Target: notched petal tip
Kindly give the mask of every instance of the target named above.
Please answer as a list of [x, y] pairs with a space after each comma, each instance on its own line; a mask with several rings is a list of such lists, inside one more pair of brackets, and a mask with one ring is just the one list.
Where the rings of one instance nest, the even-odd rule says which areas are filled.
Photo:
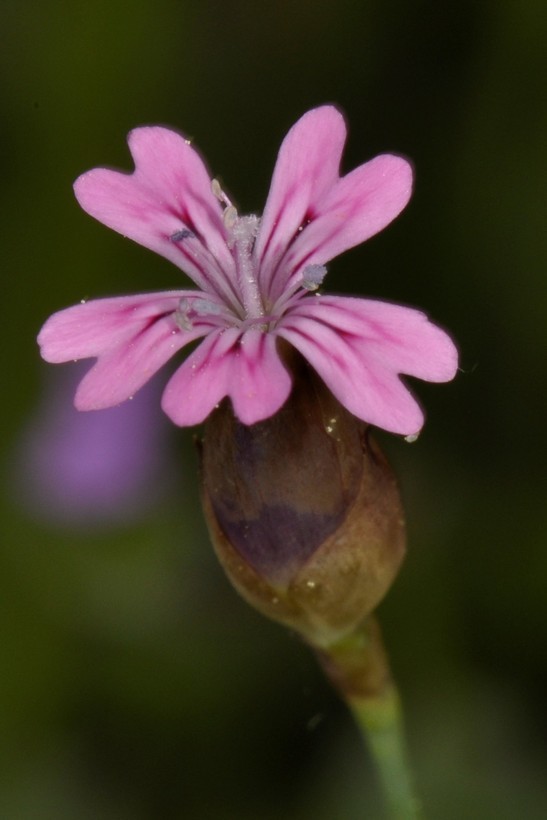
[[342, 111], [335, 104], [329, 103], [313, 108], [304, 113], [294, 124], [288, 133], [289, 134], [294, 130], [304, 126], [309, 126], [312, 122], [314, 127], [319, 126], [329, 128], [342, 129], [347, 132], [346, 119]]
[[[188, 148], [190, 147], [190, 140], [177, 130], [158, 125], [147, 125], [134, 128], [127, 134], [127, 143], [136, 167], [144, 153], [146, 157], [150, 152], [161, 151], [173, 146], [179, 148], [182, 144]], [[193, 147], [190, 151], [194, 152]]]
[[78, 176], [73, 184], [74, 192], [78, 201], [85, 210], [85, 206], [81, 201], [81, 197], [86, 197], [88, 186], [94, 184], [98, 174], [100, 179], [104, 173], [109, 174], [114, 174], [124, 177], [131, 177], [137, 169], [139, 157], [143, 152], [147, 154], [157, 148], [161, 142], [168, 142], [172, 140], [181, 141], [189, 146], [189, 141], [176, 131], [162, 126], [152, 125], [148, 126], [140, 126], [133, 129], [127, 134], [127, 142], [134, 165], [133, 169], [122, 170], [113, 167], [103, 166], [92, 168]]
[[231, 400], [236, 415], [243, 424], [251, 425], [275, 414], [288, 397], [292, 384], [291, 378], [277, 352], [274, 337], [255, 330], [248, 330], [242, 336], [236, 328], [211, 332], [174, 373], [166, 386], [162, 399], [162, 409], [175, 424], [183, 427], [201, 424], [226, 396]]

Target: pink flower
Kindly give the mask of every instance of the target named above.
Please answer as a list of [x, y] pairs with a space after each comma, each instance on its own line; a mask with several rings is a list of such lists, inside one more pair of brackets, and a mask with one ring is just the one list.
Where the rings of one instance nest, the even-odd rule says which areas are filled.
[[424, 422], [422, 410], [398, 375], [404, 374], [435, 382], [452, 380], [457, 368], [457, 351], [449, 336], [418, 310], [378, 301], [318, 294], [329, 260], [382, 230], [399, 214], [410, 198], [412, 183], [411, 165], [399, 156], [380, 155], [340, 178], [339, 166], [346, 135], [343, 117], [334, 107], [326, 106], [309, 111], [292, 127], [281, 146], [262, 218], [239, 215], [215, 179], [212, 183], [201, 157], [181, 135], [161, 127], [138, 127], [128, 137], [136, 171], [129, 174], [98, 168], [83, 174], [75, 183], [76, 196], [84, 210], [113, 229], [171, 260], [189, 276], [198, 288], [89, 301], [56, 313], [45, 324], [39, 336], [43, 358], [52, 363], [96, 356], [97, 361], [79, 385], [74, 403], [81, 411], [115, 406], [133, 395], [175, 353], [198, 338], [202, 340], [171, 377], [163, 395], [162, 408], [177, 425], [201, 423], [224, 397], [230, 397], [237, 417], [249, 425], [273, 415], [283, 405], [291, 390], [291, 376], [277, 350], [278, 337], [287, 341], [306, 358], [341, 403], [360, 419], [395, 433], [415, 435]]

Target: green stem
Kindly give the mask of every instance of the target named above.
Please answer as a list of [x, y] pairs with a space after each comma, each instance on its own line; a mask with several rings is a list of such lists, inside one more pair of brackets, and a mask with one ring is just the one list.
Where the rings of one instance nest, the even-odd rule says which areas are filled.
[[319, 650], [317, 654], [328, 676], [339, 691], [351, 710], [376, 763], [390, 820], [423, 820], [420, 804], [415, 794], [406, 757], [401, 706], [399, 696], [391, 675], [378, 624], [374, 619], [370, 618], [353, 633], [325, 649]]

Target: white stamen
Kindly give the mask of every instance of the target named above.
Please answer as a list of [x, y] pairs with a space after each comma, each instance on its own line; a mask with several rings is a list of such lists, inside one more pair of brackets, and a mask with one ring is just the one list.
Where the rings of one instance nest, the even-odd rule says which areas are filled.
[[213, 179], [211, 185], [212, 193], [225, 207], [223, 215], [223, 221], [225, 226], [228, 231], [232, 230], [236, 224], [238, 219], [238, 215], [237, 210], [221, 187], [219, 182], [217, 179]]
[[409, 443], [413, 443], [417, 441], [419, 437], [419, 433], [415, 433], [417, 434], [412, 434], [405, 436], [405, 441]]
[[211, 183], [211, 189], [214, 196], [221, 201], [223, 201], [223, 193], [220, 184], [219, 180], [215, 178]]
[[228, 233], [227, 244], [229, 249], [235, 251], [238, 280], [243, 305], [247, 319], [256, 319], [263, 316], [264, 310], [256, 277], [255, 265], [252, 255], [253, 246], [258, 232], [260, 221], [257, 215], [239, 216], [236, 208], [222, 189], [218, 179], [213, 179], [211, 185], [212, 194], [225, 206], [223, 217], [223, 223]]
[[320, 287], [327, 272], [326, 265], [311, 264], [303, 269], [302, 287], [310, 291], [315, 291]]

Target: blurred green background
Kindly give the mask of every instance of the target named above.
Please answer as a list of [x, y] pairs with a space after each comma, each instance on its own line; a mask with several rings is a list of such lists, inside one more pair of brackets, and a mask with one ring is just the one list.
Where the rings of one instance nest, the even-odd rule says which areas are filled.
[[[283, 0], [273, 3], [154, 0], [75, 2], [59, 0], [2, 0], [0, 68], [4, 367], [2, 430], [4, 437], [0, 595], [0, 815], [10, 820], [234, 818], [349, 820], [383, 816], [371, 764], [348, 717], [300, 641], [252, 612], [236, 597], [216, 563], [199, 513], [193, 432], [163, 427], [159, 474], [145, 467], [140, 502], [117, 520], [99, 507], [71, 520], [45, 510], [27, 442], [49, 432], [44, 405], [56, 378], [38, 356], [34, 336], [49, 313], [86, 297], [179, 287], [179, 270], [86, 217], [72, 198], [72, 180], [96, 164], [131, 168], [124, 137], [134, 125], [164, 122], [189, 134], [244, 211], [261, 210], [279, 143], [290, 125], [309, 107], [333, 101], [346, 112], [350, 128], [346, 170], [387, 149], [411, 156], [418, 172], [415, 194], [408, 209], [388, 230], [330, 265], [328, 288], [421, 306], [453, 333], [461, 348], [462, 372], [450, 386], [416, 384], [430, 420], [416, 445], [381, 435], [402, 483], [409, 522], [409, 560], [379, 612], [404, 700], [417, 780], [430, 820], [541, 818], [547, 817], [547, 562], [545, 484], [545, 341], [547, 238], [547, 7], [539, 0], [443, 3], [390, 0]], [[158, 409], [151, 425], [164, 425]]]

